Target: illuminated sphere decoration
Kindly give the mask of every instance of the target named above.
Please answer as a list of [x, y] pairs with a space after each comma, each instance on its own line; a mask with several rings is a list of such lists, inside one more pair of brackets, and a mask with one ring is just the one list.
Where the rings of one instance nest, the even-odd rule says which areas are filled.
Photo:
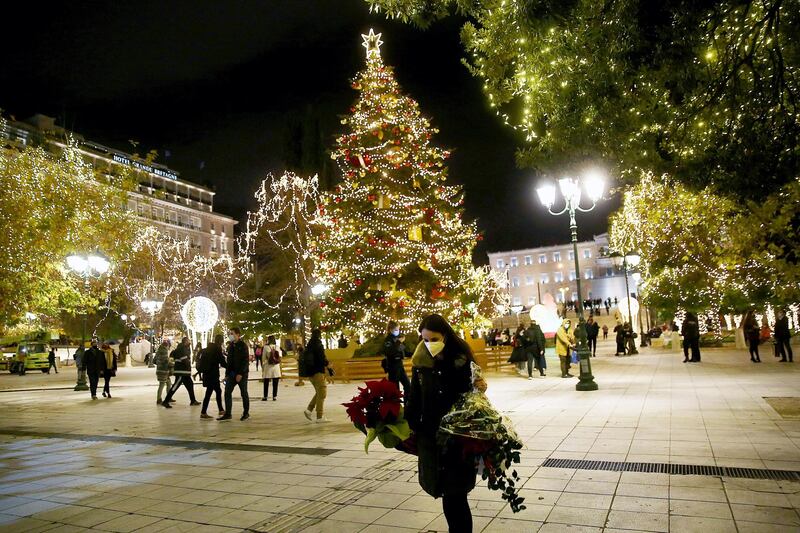
[[209, 334], [213, 329], [219, 318], [218, 308], [212, 300], [206, 297], [199, 296], [192, 298], [185, 303], [181, 309], [181, 316], [188, 330], [193, 346], [196, 342], [200, 342], [203, 347], [207, 345]]
[[533, 305], [530, 311], [530, 318], [536, 321], [542, 330], [543, 333], [555, 333], [561, 324], [561, 320], [558, 315], [554, 307], [549, 307], [541, 304]]

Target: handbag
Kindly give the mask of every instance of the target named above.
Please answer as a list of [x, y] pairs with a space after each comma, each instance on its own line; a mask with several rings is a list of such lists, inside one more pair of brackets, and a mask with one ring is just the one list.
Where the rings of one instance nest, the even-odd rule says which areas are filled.
[[578, 355], [577, 350], [573, 350], [571, 356], [571, 361], [573, 364], [577, 364], [579, 363], [579, 359]]

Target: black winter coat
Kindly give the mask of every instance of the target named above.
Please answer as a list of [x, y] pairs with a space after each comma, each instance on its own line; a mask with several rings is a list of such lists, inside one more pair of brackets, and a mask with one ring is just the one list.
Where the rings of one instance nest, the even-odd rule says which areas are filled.
[[306, 370], [309, 377], [313, 376], [318, 373], [324, 373], [329, 363], [326, 357], [324, 348], [320, 340], [311, 340], [305, 348], [306, 351], [310, 351], [313, 357], [313, 364], [308, 368]]
[[775, 339], [782, 340], [787, 340], [791, 338], [788, 321], [788, 316], [784, 316], [776, 320], [774, 332]]
[[224, 353], [221, 347], [214, 343], [209, 343], [207, 347], [200, 353], [202, 354], [198, 365], [198, 369], [202, 374], [202, 382], [204, 387], [209, 387], [219, 383], [220, 375], [220, 367], [226, 368], [227, 366]]
[[249, 373], [249, 350], [245, 342], [240, 339], [229, 345], [227, 355], [227, 375], [242, 375], [245, 380]]
[[436, 443], [436, 435], [443, 416], [448, 413], [460, 395], [472, 389], [470, 362], [463, 354], [454, 359], [437, 357], [433, 359], [432, 366], [418, 364], [420, 351], [424, 350], [424, 356], [430, 361], [430, 356], [422, 343], [415, 352], [411, 383], [405, 414], [415, 435], [418, 453], [418, 476], [421, 487], [431, 496], [439, 497], [445, 494], [453, 494], [469, 492], [475, 486], [476, 468], [474, 456], [463, 457], [461, 447], [452, 447], [446, 450]]
[[524, 335], [527, 342], [525, 348], [526, 352], [538, 355], [545, 350], [545, 338], [540, 326], [531, 324], [525, 331]]
[[689, 318], [682, 323], [681, 332], [685, 339], [692, 340], [699, 339], [699, 323], [694, 319]]
[[596, 321], [591, 324], [587, 324], [586, 326], [587, 338], [591, 339], [595, 339], [599, 336], [600, 326]]
[[174, 360], [174, 366], [173, 373], [177, 375], [179, 374], [188, 375], [191, 373], [191, 355], [189, 346], [188, 346], [180, 342], [170, 355]]
[[95, 346], [91, 347], [85, 352], [83, 361], [87, 374], [92, 375], [101, 375], [106, 369], [105, 353]]

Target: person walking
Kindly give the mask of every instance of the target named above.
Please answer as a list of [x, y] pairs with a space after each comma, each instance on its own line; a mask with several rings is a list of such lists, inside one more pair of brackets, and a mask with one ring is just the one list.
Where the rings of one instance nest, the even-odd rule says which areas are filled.
[[586, 329], [588, 345], [592, 357], [596, 357], [597, 341], [600, 329], [599, 325], [591, 315], [588, 320], [586, 325]]
[[194, 388], [191, 373], [191, 347], [188, 337], [183, 337], [182, 341], [173, 351], [171, 355], [174, 361], [174, 368], [173, 372], [175, 379], [161, 405], [166, 408], [171, 408], [170, 402], [182, 384], [187, 389], [190, 400], [190, 406], [201, 405], [195, 398]]
[[776, 353], [781, 356], [781, 360], [778, 362], [787, 362], [787, 354], [788, 356], [788, 362], [793, 362], [793, 353], [791, 347], [791, 334], [787, 317], [784, 310], [780, 309], [776, 313], [776, 321], [774, 330], [774, 334], [776, 345]]
[[110, 378], [116, 376], [117, 364], [117, 360], [116, 355], [110, 345], [105, 342], [102, 346], [102, 350], [104, 354], [105, 363], [103, 371], [104, 383], [103, 391], [102, 393], [103, 397], [111, 398], [110, 389]]
[[555, 343], [556, 353], [560, 359], [562, 378], [575, 377], [569, 373], [571, 358], [571, 350], [576, 346], [576, 341], [573, 333], [571, 330], [571, 320], [565, 319], [557, 330]]
[[[697, 363], [701, 362], [699, 346], [699, 323], [696, 315], [692, 312], [687, 312], [684, 320], [681, 326], [681, 333], [683, 337], [684, 362]], [[691, 358], [689, 358], [689, 352], [691, 349]]]
[[621, 321], [619, 319], [613, 330], [615, 334], [615, 338], [616, 346], [615, 356], [625, 356], [625, 337], [624, 328]]
[[606, 340], [608, 337], [608, 333], [609, 329], [607, 325], [605, 323], [602, 328], [603, 336], [603, 340]]
[[277, 345], [275, 337], [271, 335], [267, 338], [267, 343], [262, 352], [263, 359], [262, 364], [263, 392], [262, 401], [267, 401], [269, 397], [269, 385], [271, 380], [273, 390], [272, 397], [273, 401], [277, 401], [278, 388], [281, 377], [281, 363], [282, 355]]
[[760, 329], [753, 310], [749, 310], [742, 324], [743, 333], [748, 346], [751, 362], [757, 363], [761, 362], [758, 348], [760, 341]]
[[541, 377], [546, 377], [545, 340], [544, 335], [536, 320], [532, 319], [530, 325], [525, 331], [523, 336], [525, 343], [525, 350], [527, 358], [527, 364], [528, 380], [533, 379], [532, 375], [534, 367], [538, 370]]
[[167, 389], [167, 393], [171, 387], [170, 374], [170, 368], [171, 366], [169, 354], [169, 339], [163, 339], [157, 350], [153, 361], [156, 367], [156, 376], [158, 381], [157, 400], [157, 405], [162, 405], [162, 392]]
[[212, 394], [215, 394], [219, 417], [225, 414], [222, 402], [222, 393], [220, 385], [220, 367], [226, 368], [227, 365], [222, 347], [224, 344], [224, 337], [220, 334], [215, 336], [214, 341], [208, 344], [206, 348], [202, 350], [198, 362], [198, 371], [200, 375], [202, 383], [205, 389], [205, 393], [201, 408], [200, 419], [209, 419], [214, 418], [206, 413], [211, 399]]
[[[329, 363], [325, 355], [325, 351], [321, 341], [321, 332], [318, 328], [313, 330], [308, 343], [302, 356], [305, 364], [305, 373], [314, 387], [315, 393], [304, 412], [304, 416], [311, 422], [322, 423], [329, 422], [329, 419], [324, 417], [324, 403], [327, 393], [327, 384], [325, 378], [325, 373]], [[314, 420], [311, 415], [316, 409], [316, 417]]]
[[264, 357], [264, 346], [258, 341], [254, 346], [253, 350], [253, 354], [255, 362], [256, 369], [257, 373], [260, 365], [263, 370], [264, 363], [261, 357]]
[[53, 368], [58, 375], [58, 368], [56, 365], [56, 356], [55, 349], [51, 347], [48, 353], [48, 362], [49, 366], [48, 367], [47, 374], [50, 374], [50, 369]]
[[405, 346], [401, 340], [399, 324], [395, 321], [389, 321], [387, 325], [387, 335], [383, 344], [383, 358], [382, 365], [387, 374], [388, 380], [398, 385], [402, 384], [404, 397], [408, 395], [410, 388], [410, 383], [403, 364], [405, 356]]
[[98, 347], [97, 339], [91, 340], [91, 347], [84, 353], [84, 363], [87, 375], [90, 385], [90, 393], [93, 400], [98, 399], [96, 394], [100, 376], [105, 369], [105, 355]]
[[231, 327], [228, 333], [227, 363], [224, 395], [225, 399], [225, 413], [216, 420], [220, 421], [232, 419], [232, 395], [235, 388], [239, 388], [243, 406], [243, 413], [239, 421], [247, 420], [250, 416], [249, 411], [250, 404], [247, 383], [249, 372], [249, 348], [242, 338], [241, 331], [239, 327]]
[[450, 532], [472, 533], [472, 517], [467, 495], [475, 487], [476, 477], [475, 457], [457, 440], [446, 448], [437, 442], [437, 433], [443, 417], [449, 412], [460, 395], [475, 388], [482, 391], [486, 391], [486, 382], [479, 378], [473, 383], [471, 366], [475, 359], [468, 344], [457, 335], [449, 323], [441, 315], [433, 314], [424, 318], [419, 328], [421, 340], [413, 354], [411, 387], [405, 414], [416, 439], [418, 462], [418, 481], [423, 490], [434, 498], [442, 498], [442, 507]]

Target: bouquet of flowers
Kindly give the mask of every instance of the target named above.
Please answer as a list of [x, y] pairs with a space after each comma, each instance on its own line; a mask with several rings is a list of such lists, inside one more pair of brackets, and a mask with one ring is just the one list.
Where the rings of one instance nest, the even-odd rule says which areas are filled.
[[[465, 456], [474, 455], [482, 466], [482, 479], [488, 480], [489, 490], [503, 490], [502, 498], [508, 501], [514, 513], [527, 508], [522, 504], [525, 499], [519, 496], [519, 477], [516, 470], [508, 471], [512, 464], [520, 462], [520, 449], [524, 446], [513, 428], [510, 421], [493, 407], [484, 393], [474, 388], [473, 390], [462, 395], [456, 402], [450, 412], [443, 417], [437, 436], [438, 444], [444, 447], [456, 444], [460, 447]], [[472, 376], [473, 384], [480, 376], [480, 368], [472, 362]]]
[[369, 445], [376, 439], [386, 448], [396, 448], [411, 437], [411, 430], [407, 421], [403, 416], [402, 394], [397, 384], [384, 378], [378, 381], [368, 381], [363, 388], [359, 386], [359, 394], [349, 402], [343, 404], [346, 408], [346, 412], [356, 428], [366, 435], [365, 450], [368, 454]]

